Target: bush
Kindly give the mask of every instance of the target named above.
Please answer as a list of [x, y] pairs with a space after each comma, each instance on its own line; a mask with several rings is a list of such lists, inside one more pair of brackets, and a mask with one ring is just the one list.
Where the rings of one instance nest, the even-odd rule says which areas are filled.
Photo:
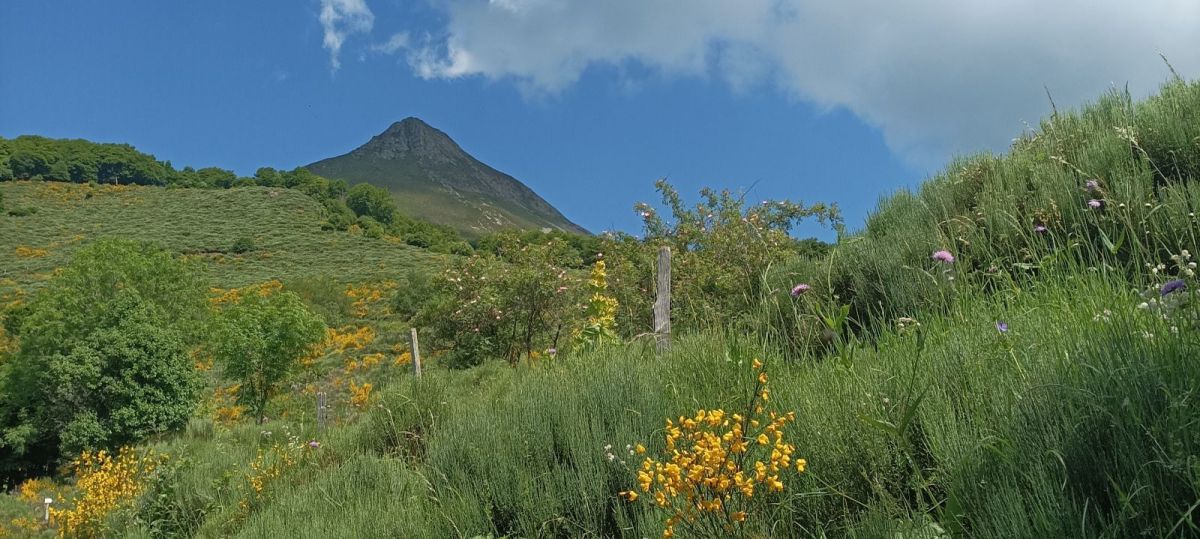
[[389, 224], [393, 222], [396, 212], [396, 205], [390, 192], [385, 189], [365, 183], [361, 183], [350, 188], [346, 195], [345, 204], [359, 216], [367, 216], [383, 224]]
[[282, 382], [292, 373], [300, 358], [311, 351], [325, 337], [325, 325], [319, 317], [307, 309], [300, 297], [290, 292], [273, 292], [271, 288], [263, 288], [246, 294], [224, 306], [217, 314], [212, 346], [214, 357], [223, 367], [224, 374], [239, 383], [238, 402], [249, 407], [260, 424], [264, 420], [263, 413], [269, 400], [277, 391]]
[[14, 208], [7, 211], [8, 215], [16, 217], [23, 217], [33, 215], [38, 212], [38, 208], [30, 206], [31, 207], [18, 208]]
[[237, 254], [243, 254], [255, 250], [257, 247], [255, 239], [251, 236], [243, 236], [236, 239], [230, 247], [230, 252]]
[[9, 477], [48, 472], [61, 457], [84, 449], [111, 448], [184, 426], [197, 397], [198, 386], [187, 351], [198, 342], [207, 316], [203, 288], [191, 267], [152, 245], [120, 240], [101, 240], [80, 250], [70, 264], [46, 284], [29, 304], [12, 315], [7, 325], [14, 329], [21, 346], [3, 372], [4, 401], [0, 405], [0, 472]]
[[434, 280], [434, 297], [422, 309], [415, 323], [431, 328], [437, 344], [453, 350], [449, 363], [459, 366], [477, 365], [487, 358], [503, 358], [514, 365], [523, 356], [561, 346], [583, 320], [583, 309], [579, 302], [582, 291], [578, 277], [569, 273], [566, 268], [569, 252], [563, 242], [555, 240], [541, 245], [527, 245], [515, 240], [502, 249], [511, 264], [491, 256], [476, 256], [456, 261], [455, 265]]

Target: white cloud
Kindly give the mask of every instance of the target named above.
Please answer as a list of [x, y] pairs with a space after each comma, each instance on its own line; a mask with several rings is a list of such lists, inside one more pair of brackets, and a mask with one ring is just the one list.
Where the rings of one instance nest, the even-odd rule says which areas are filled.
[[323, 47], [330, 51], [331, 66], [334, 71], [340, 68], [339, 55], [343, 44], [348, 36], [357, 33], [369, 33], [373, 27], [374, 15], [363, 0], [321, 0], [321, 8], [319, 19], [324, 32]]
[[410, 39], [408, 32], [401, 32], [392, 35], [387, 42], [376, 44], [371, 47], [372, 51], [388, 54], [392, 54], [402, 49], [408, 48]]
[[880, 129], [892, 149], [917, 163], [932, 165], [954, 152], [1003, 147], [1028, 122], [1034, 122], [1050, 108], [1044, 87], [1049, 89], [1059, 107], [1080, 104], [1110, 87], [1128, 84], [1136, 96], [1150, 92], [1169, 75], [1157, 54], [1162, 51], [1185, 78], [1200, 75], [1200, 3], [1193, 0], [1013, 0], [985, 2], [954, 0], [912, 0], [905, 2], [857, 0], [608, 0], [600, 3], [565, 0], [445, 0], [446, 24], [441, 39], [408, 47], [408, 60], [416, 74], [429, 78], [480, 77], [511, 80], [532, 93], [558, 93], [577, 81], [588, 66], [638, 63], [669, 76], [717, 77], [737, 92], [768, 85], [796, 99], [829, 108], [844, 107]]

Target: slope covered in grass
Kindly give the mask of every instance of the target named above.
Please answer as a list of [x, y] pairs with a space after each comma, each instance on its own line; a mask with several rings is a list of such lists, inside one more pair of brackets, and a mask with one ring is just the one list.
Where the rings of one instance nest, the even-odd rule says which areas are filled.
[[[1175, 81], [1143, 103], [1115, 93], [1078, 112], [1060, 113], [1017, 141], [1009, 155], [962, 158], [917, 190], [900, 192], [883, 201], [861, 232], [843, 237], [828, 255], [771, 266], [760, 305], [740, 313], [713, 313], [712, 328], [679, 336], [668, 354], [657, 356], [653, 342], [642, 339], [508, 365], [496, 359], [466, 370], [432, 369], [416, 380], [400, 359], [364, 366], [367, 358], [330, 352], [316, 363], [338, 376], [344, 418], [322, 432], [312, 418], [313, 393], [300, 385], [274, 405], [279, 417], [262, 426], [197, 417], [183, 435], [155, 440], [142, 447], [170, 456], [132, 507], [109, 516], [110, 535], [136, 537], [605, 537], [706, 536], [777, 537], [1083, 537], [1192, 536], [1200, 533], [1200, 468], [1195, 393], [1200, 384], [1200, 307], [1194, 253], [1200, 253], [1195, 209], [1200, 205], [1200, 85]], [[781, 488], [731, 492], [725, 503], [745, 503], [751, 514], [722, 514], [729, 527], [694, 525], [653, 503], [656, 492], [638, 485], [642, 459], [670, 460], [672, 429], [714, 411], [755, 415], [796, 413], [782, 435], [807, 467], [781, 474]], [[56, 240], [27, 240], [73, 224], [47, 218], [45, 229], [29, 226], [22, 231], [23, 258], [9, 264], [24, 274], [50, 271]], [[343, 265], [312, 251], [276, 271], [375, 272], [357, 252]], [[176, 251], [224, 250], [220, 231], [202, 242], [179, 229], [170, 236]], [[38, 205], [21, 184], [3, 187], [7, 207]], [[267, 190], [231, 190], [249, 210], [271, 195]], [[239, 266], [210, 259], [213, 274], [239, 280]], [[352, 236], [322, 236], [314, 229], [314, 241], [368, 242]], [[121, 192], [111, 200], [119, 210], [140, 206]], [[0, 504], [3, 516], [16, 515], [16, 493]], [[738, 461], [733, 469], [753, 473], [755, 463]], [[297, 199], [297, 216], [317, 208]], [[278, 259], [240, 261], [249, 269]], [[769, 377], [770, 399], [760, 389]]]
[[[225, 190], [171, 189], [159, 187], [123, 186], [21, 181], [0, 183], [8, 214], [0, 216], [0, 289], [30, 286], [65, 264], [79, 246], [101, 237], [120, 237], [156, 242], [168, 250], [202, 259], [213, 286], [234, 287], [276, 279], [287, 281], [326, 276], [342, 283], [375, 280], [402, 274], [411, 268], [432, 268], [446, 257], [384, 239], [322, 229], [323, 209], [317, 201], [293, 189], [246, 187]], [[35, 210], [30, 215], [18, 215], [27, 209]]]

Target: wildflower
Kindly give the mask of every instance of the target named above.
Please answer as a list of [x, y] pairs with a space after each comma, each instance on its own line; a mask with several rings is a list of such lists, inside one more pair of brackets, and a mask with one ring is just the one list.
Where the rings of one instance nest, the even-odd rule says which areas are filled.
[[1085, 182], [1085, 188], [1089, 191], [1094, 192], [1099, 190], [1099, 184], [1097, 180], [1093, 179], [1090, 179]]
[[318, 441], [314, 440], [310, 440], [307, 445], [311, 448], [315, 449], [320, 447], [320, 443]]
[[1103, 205], [1102, 201], [1097, 199], [1092, 199], [1087, 202], [1088, 207], [1092, 209], [1100, 209]]
[[996, 328], [999, 332], [1003, 334], [1008, 332], [1009, 328], [1008, 324], [1004, 321], [998, 321], [996, 324]]
[[948, 250], [939, 250], [932, 254], [931, 258], [940, 262], [947, 263], [947, 264], [955, 262], [955, 258]]
[[639, 498], [637, 492], [631, 490], [629, 491], [624, 491], [619, 493], [620, 496], [631, 502], [635, 501]]
[[1039, 234], [1043, 234], [1047, 232], [1047, 227], [1042, 224], [1038, 224], [1033, 227], [1034, 232]]
[[557, 353], [557, 349], [553, 347], [552, 347], [546, 350], [546, 352], [549, 357], [553, 358], [555, 357]]
[[1160, 296], [1167, 296], [1167, 295], [1177, 291], [1186, 289], [1186, 284], [1182, 279], [1177, 279], [1168, 282], [1161, 287], [1160, 292]]
[[792, 288], [790, 293], [792, 297], [798, 297], [803, 294], [811, 290], [811, 286], [805, 283], [799, 283]]

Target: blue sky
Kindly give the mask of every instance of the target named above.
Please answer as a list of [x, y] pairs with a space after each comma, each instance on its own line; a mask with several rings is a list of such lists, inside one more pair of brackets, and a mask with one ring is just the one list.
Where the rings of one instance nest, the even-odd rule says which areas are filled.
[[180, 166], [219, 166], [249, 175], [259, 166], [289, 168], [346, 152], [403, 117], [416, 116], [443, 130], [482, 161], [519, 178], [577, 222], [592, 230], [638, 230], [633, 203], [655, 200], [652, 183], [664, 175], [690, 196], [702, 186], [736, 189], [753, 186], [750, 199], [782, 198], [839, 203], [855, 229], [882, 194], [919, 183], [958, 152], [999, 151], [1048, 110], [1047, 87], [1060, 107], [1076, 105], [1127, 83], [1137, 96], [1149, 93], [1169, 75], [1157, 54], [1163, 53], [1185, 77], [1200, 74], [1200, 2], [1163, 0], [1156, 6], [1097, 1], [971, 3], [916, 0], [901, 7], [861, 0], [832, 3], [800, 0], [572, 2], [568, 0], [311, 0], [235, 2], [77, 1], [9, 1], [0, 4], [0, 136], [31, 134], [128, 143]]

